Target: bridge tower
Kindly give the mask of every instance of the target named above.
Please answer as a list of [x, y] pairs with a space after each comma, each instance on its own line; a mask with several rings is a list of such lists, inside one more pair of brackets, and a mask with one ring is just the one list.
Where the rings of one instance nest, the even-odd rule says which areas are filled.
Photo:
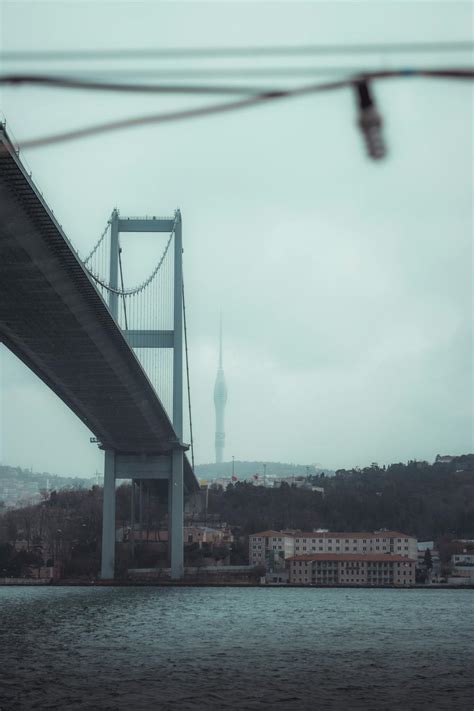
[[189, 447], [183, 443], [183, 288], [182, 265], [182, 225], [181, 212], [177, 210], [173, 218], [123, 218], [115, 208], [112, 214], [110, 224], [110, 254], [108, 303], [110, 312], [118, 323], [119, 290], [119, 262], [120, 252], [119, 237], [120, 233], [161, 232], [174, 233], [173, 330], [124, 330], [123, 334], [132, 348], [172, 348], [173, 354], [172, 422], [176, 438], [171, 444], [169, 454], [158, 454], [105, 451], [104, 476], [104, 489], [101, 579], [112, 579], [114, 575], [115, 549], [115, 483], [118, 478], [132, 479], [132, 511], [134, 511], [135, 483], [139, 482], [140, 519], [143, 481], [153, 479], [168, 479], [168, 517], [171, 578], [180, 579], [184, 573], [183, 545], [184, 509], [184, 451]]

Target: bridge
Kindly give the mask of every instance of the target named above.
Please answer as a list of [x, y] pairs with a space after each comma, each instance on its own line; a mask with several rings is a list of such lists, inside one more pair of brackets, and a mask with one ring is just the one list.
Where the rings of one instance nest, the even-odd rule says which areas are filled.
[[[198, 490], [199, 486], [185, 452], [189, 448], [183, 441], [183, 326], [182, 221], [180, 211], [167, 218], [124, 219], [114, 210], [103, 234], [88, 257], [82, 261], [26, 170], [4, 127], [0, 131], [0, 340], [40, 378], [88, 427], [104, 452], [104, 491], [101, 578], [114, 578], [115, 544], [115, 492], [117, 479], [154, 483], [167, 488], [171, 575], [175, 580], [183, 576], [183, 551], [184, 495]], [[132, 289], [124, 289], [119, 233], [141, 231], [170, 234], [161, 258], [148, 280]], [[98, 268], [108, 250], [108, 277], [100, 276]], [[149, 309], [144, 310], [141, 301], [148, 294]]]

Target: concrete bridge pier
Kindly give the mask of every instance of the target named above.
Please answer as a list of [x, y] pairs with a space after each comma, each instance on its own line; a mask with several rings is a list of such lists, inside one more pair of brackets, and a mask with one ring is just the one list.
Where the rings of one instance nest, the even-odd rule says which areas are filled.
[[101, 579], [114, 579], [115, 557], [115, 510], [116, 506], [115, 481], [115, 451], [111, 450], [106, 450], [104, 460], [104, 477], [103, 500], [102, 544], [101, 575]]
[[170, 547], [171, 575], [172, 579], [179, 579], [183, 577], [184, 571], [184, 555], [183, 551], [184, 547], [183, 535], [184, 521], [184, 494], [183, 471], [183, 461], [184, 457], [182, 449], [174, 449], [172, 455], [172, 473], [168, 483], [169, 515], [168, 532]]
[[[184, 447], [180, 444], [168, 455], [126, 454], [118, 453], [112, 450], [106, 450], [104, 457], [104, 479], [102, 545], [101, 578], [105, 580], [113, 580], [115, 571], [115, 529], [116, 479], [132, 479], [132, 507], [134, 513], [136, 496], [134, 495], [135, 480], [139, 480], [139, 515], [140, 531], [142, 531], [143, 517], [143, 480], [163, 479], [168, 481], [169, 517], [168, 528], [169, 534], [171, 574], [172, 579], [181, 579], [184, 573], [183, 535], [184, 519]], [[132, 517], [132, 525], [135, 525], [135, 512]]]

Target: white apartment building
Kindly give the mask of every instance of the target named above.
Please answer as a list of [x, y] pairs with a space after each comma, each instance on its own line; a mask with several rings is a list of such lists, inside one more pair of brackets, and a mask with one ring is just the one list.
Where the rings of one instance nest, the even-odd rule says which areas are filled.
[[395, 531], [382, 530], [374, 532], [332, 532], [266, 531], [249, 536], [249, 565], [268, 565], [269, 559], [277, 557], [286, 559], [296, 555], [330, 553], [343, 554], [389, 554], [401, 556], [417, 560], [417, 540], [406, 534]]
[[292, 535], [285, 532], [280, 532], [270, 530], [255, 534], [249, 536], [249, 564], [256, 566], [262, 565], [266, 567], [271, 556], [275, 559], [286, 560], [294, 555], [294, 539]]

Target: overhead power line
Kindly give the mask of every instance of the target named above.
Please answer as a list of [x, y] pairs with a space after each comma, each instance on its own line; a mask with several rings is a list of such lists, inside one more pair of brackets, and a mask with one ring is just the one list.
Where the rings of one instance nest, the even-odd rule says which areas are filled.
[[[349, 87], [353, 88], [359, 85], [362, 81], [367, 82], [375, 80], [415, 77], [453, 79], [474, 79], [474, 69], [444, 69], [404, 69], [380, 71], [357, 75], [343, 79], [330, 82], [306, 85], [295, 88], [274, 90], [249, 96], [235, 101], [213, 104], [187, 109], [122, 119], [93, 125], [47, 136], [26, 140], [21, 144], [23, 148], [34, 148], [101, 134], [121, 129], [146, 125], [171, 122], [223, 113], [231, 112], [271, 102]], [[155, 89], [162, 94], [162, 85]], [[86, 82], [80, 88], [85, 88]], [[119, 91], [120, 84], [116, 84]]]
[[[112, 80], [124, 82], [133, 79], [185, 80], [192, 81], [198, 79], [220, 79], [224, 78], [234, 80], [245, 78], [276, 78], [281, 79], [299, 77], [334, 76], [335, 75], [344, 76], [360, 74], [368, 74], [384, 70], [386, 66], [372, 67], [365, 65], [335, 65], [314, 66], [306, 65], [267, 66], [263, 67], [254, 66], [222, 67], [212, 68], [206, 67], [200, 68], [190, 67], [162, 69], [150, 68], [81, 69], [65, 70], [61, 68], [61, 72], [47, 75], [65, 79], [74, 79], [89, 80], [106, 83]], [[411, 70], [432, 69], [440, 68], [438, 63], [432, 67], [418, 67], [411, 65]], [[40, 77], [44, 74], [34, 73], [33, 77]]]
[[[75, 77], [47, 74], [24, 74], [20, 73], [0, 74], [0, 84], [16, 86], [26, 85], [64, 89], [132, 93], [190, 94], [204, 95], [209, 94], [242, 94], [259, 96], [283, 93], [290, 95], [292, 90], [282, 90], [252, 86], [237, 86], [233, 85], [219, 86], [213, 85], [132, 83], [117, 81], [107, 81], [84, 78], [79, 76]], [[379, 78], [389, 78], [393, 76], [427, 76], [449, 78], [472, 78], [473, 69], [468, 68], [450, 69], [411, 69], [381, 70], [366, 72], [355, 72], [352, 81], [359, 76], [372, 79]], [[345, 81], [351, 81], [345, 77]]]
[[16, 62], [31, 61], [83, 61], [165, 59], [209, 58], [260, 57], [322, 56], [417, 53], [452, 52], [474, 51], [473, 41], [445, 41], [443, 42], [419, 42], [336, 44], [300, 45], [294, 46], [202, 47], [144, 48], [61, 50], [8, 50], [0, 53], [0, 60]]
[[26, 74], [0, 74], [0, 84], [16, 86], [26, 85], [67, 89], [137, 93], [208, 94], [261, 94], [272, 90], [246, 86], [216, 86], [188, 85], [142, 84], [93, 80], [85, 78], [54, 75]]

